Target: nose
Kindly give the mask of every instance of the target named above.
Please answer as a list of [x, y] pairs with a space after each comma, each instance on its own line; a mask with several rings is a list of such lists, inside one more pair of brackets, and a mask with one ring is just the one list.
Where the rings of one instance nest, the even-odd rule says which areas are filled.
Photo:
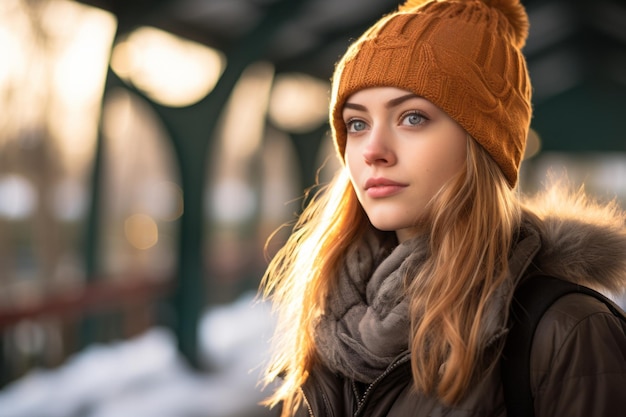
[[391, 137], [391, 133], [386, 129], [382, 127], [377, 127], [372, 130], [364, 145], [362, 152], [364, 160], [368, 165], [372, 165], [376, 164], [381, 165], [392, 165], [396, 163], [396, 155], [392, 148]]

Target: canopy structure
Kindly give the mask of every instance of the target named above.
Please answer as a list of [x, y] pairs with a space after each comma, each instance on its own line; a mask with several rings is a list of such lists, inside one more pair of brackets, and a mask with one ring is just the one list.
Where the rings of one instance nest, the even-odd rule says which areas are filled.
[[[190, 359], [195, 357], [195, 328], [200, 312], [199, 285], [202, 272], [201, 246], [202, 200], [208, 143], [216, 126], [218, 115], [228, 99], [237, 80], [247, 66], [258, 61], [272, 62], [276, 73], [303, 73], [326, 81], [330, 79], [334, 65], [351, 41], [384, 14], [395, 9], [400, 2], [394, 0], [75, 0], [81, 3], [106, 10], [115, 15], [118, 24], [116, 37], [120, 39], [140, 27], [151, 26], [224, 52], [228, 63], [214, 90], [204, 100], [185, 108], [172, 108], [156, 103], [151, 103], [172, 139], [181, 173], [185, 212], [181, 220], [178, 276], [174, 291], [174, 304], [178, 313], [174, 325], [181, 349]], [[539, 136], [544, 150], [571, 152], [626, 152], [626, 118], [622, 116], [626, 108], [626, 8], [620, 0], [525, 0], [531, 26], [529, 39], [524, 49], [533, 81], [535, 115], [531, 125]], [[307, 184], [314, 175], [314, 151], [326, 127], [322, 126], [311, 135], [291, 135], [298, 153], [301, 174]], [[107, 86], [119, 86], [125, 84], [110, 70]], [[97, 209], [93, 214], [91, 242], [97, 234]], [[94, 177], [94, 201], [98, 200], [98, 163]], [[91, 260], [97, 258], [97, 247], [92, 247], [88, 256]]]
[[[535, 113], [534, 126], [544, 140], [543, 149], [573, 151], [626, 151], [625, 122], [620, 115], [626, 107], [626, 7], [618, 0], [583, 1], [579, 0], [524, 0], [531, 22], [530, 38], [525, 49], [535, 89]], [[77, 0], [109, 11], [118, 18], [118, 36], [122, 36], [142, 25], [153, 26], [229, 53], [245, 51], [247, 45], [256, 49], [257, 58], [274, 63], [277, 72], [301, 72], [327, 80], [332, 73], [333, 66], [351, 40], [382, 15], [394, 9], [400, 3], [394, 0]], [[260, 30], [269, 33], [265, 46], [255, 45]], [[592, 119], [593, 123], [583, 122]]]

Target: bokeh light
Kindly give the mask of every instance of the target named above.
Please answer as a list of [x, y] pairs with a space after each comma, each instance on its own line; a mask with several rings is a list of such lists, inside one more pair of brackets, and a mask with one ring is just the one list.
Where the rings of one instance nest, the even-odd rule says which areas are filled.
[[216, 50], [152, 27], [142, 27], [133, 32], [114, 46], [111, 59], [111, 67], [123, 79], [131, 83], [155, 101], [168, 106], [179, 107], [191, 105], [206, 96], [214, 87], [225, 66], [225, 56]]

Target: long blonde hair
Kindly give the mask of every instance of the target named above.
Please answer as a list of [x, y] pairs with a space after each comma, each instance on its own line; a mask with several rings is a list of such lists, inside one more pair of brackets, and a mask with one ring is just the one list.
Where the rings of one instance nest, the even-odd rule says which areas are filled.
[[[507, 256], [520, 221], [520, 210], [518, 201], [499, 168], [482, 147], [469, 137], [466, 167], [432, 201], [426, 223], [430, 234], [431, 256], [407, 289], [411, 313], [410, 344], [413, 377], [416, 389], [437, 396], [446, 402], [453, 403], [461, 399], [470, 385], [490, 363], [482, 351], [479, 336], [485, 306], [497, 286], [504, 280], [508, 266]], [[313, 197], [301, 215], [286, 243], [273, 258], [263, 278], [262, 287], [263, 295], [270, 298], [278, 314], [278, 322], [274, 340], [274, 352], [266, 376], [268, 382], [281, 378], [283, 382], [266, 402], [270, 407], [282, 402], [284, 416], [290, 416], [302, 401], [300, 388], [317, 360], [313, 325], [324, 309], [325, 297], [335, 284], [337, 269], [349, 246], [366, 228], [371, 226], [344, 171], [340, 170], [330, 183]], [[426, 288], [417, 284], [426, 280], [430, 283]]]

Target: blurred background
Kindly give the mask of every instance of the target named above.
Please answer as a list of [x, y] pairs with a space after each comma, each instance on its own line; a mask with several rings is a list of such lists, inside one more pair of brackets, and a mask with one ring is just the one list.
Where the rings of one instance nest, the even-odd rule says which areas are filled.
[[[327, 111], [332, 68], [352, 39], [400, 2], [387, 0], [4, 0], [0, 1], [0, 417], [157, 416], [256, 416], [273, 415], [256, 404], [265, 395], [257, 382], [273, 323], [268, 306], [254, 297], [267, 261], [263, 245], [274, 229], [292, 220], [301, 207], [303, 190], [327, 179], [337, 167], [328, 133]], [[601, 198], [615, 197], [626, 202], [626, 8], [620, 0], [525, 0], [532, 27], [525, 51], [534, 85], [534, 118], [520, 185], [523, 192], [537, 190], [549, 171], [564, 173]], [[280, 231], [267, 250], [271, 255], [286, 235]]]

